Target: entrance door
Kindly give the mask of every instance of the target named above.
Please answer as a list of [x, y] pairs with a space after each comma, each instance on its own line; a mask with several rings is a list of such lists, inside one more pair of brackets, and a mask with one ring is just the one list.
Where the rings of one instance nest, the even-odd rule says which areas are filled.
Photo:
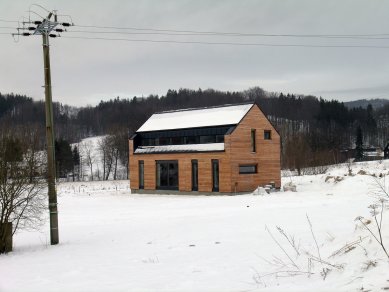
[[178, 190], [178, 161], [157, 161], [156, 164], [156, 183], [157, 189]]

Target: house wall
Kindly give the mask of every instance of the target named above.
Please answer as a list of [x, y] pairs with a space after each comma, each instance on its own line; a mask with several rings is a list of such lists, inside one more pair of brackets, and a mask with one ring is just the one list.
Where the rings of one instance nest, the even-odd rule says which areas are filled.
[[[132, 189], [139, 189], [139, 175], [138, 168], [139, 160], [144, 160], [144, 189], [155, 190], [156, 188], [156, 160], [178, 160], [179, 191], [192, 191], [191, 162], [194, 158], [198, 160], [198, 192], [212, 192], [212, 159], [219, 159], [219, 192], [230, 192], [231, 170], [228, 155], [226, 152], [208, 152], [206, 153], [183, 153], [161, 154], [130, 154], [130, 181]], [[130, 140], [130, 153], [133, 153], [133, 141]]]
[[[228, 147], [230, 155], [231, 169], [231, 192], [237, 191], [238, 192], [251, 191], [255, 190], [258, 186], [262, 186], [274, 182], [277, 188], [281, 187], [280, 154], [280, 136], [262, 112], [257, 106], [253, 106], [226, 141], [228, 141]], [[257, 164], [257, 173], [253, 174], [239, 174], [239, 165], [245, 164]], [[256, 129], [256, 152], [251, 152], [251, 130]], [[271, 140], [264, 140], [264, 130], [271, 130]]]
[[[280, 137], [276, 131], [257, 106], [254, 105], [231, 134], [225, 136], [225, 152], [187, 153], [143, 154], [133, 154], [133, 141], [129, 140], [130, 159], [129, 164], [131, 189], [139, 189], [139, 183], [138, 160], [144, 160], [144, 190], [155, 190], [156, 186], [156, 160], [178, 160], [179, 178], [179, 190], [184, 192], [192, 190], [191, 173], [191, 159], [198, 159], [199, 185], [198, 192], [212, 192], [212, 159], [219, 159], [219, 191], [227, 193], [236, 192], [247, 192], [255, 190], [260, 185], [266, 185], [273, 181], [278, 188], [281, 184], [280, 171]], [[239, 165], [257, 163], [258, 174], [239, 174]], [[256, 153], [251, 153], [251, 129], [256, 129]], [[272, 140], [264, 140], [264, 130], [271, 130]]]

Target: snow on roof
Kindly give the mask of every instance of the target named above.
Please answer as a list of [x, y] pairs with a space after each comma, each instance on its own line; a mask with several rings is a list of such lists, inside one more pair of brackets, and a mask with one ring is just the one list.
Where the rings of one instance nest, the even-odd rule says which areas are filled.
[[136, 149], [134, 153], [138, 154], [143, 153], [141, 154], [150, 153], [156, 153], [179, 152], [204, 152], [219, 151], [223, 151], [224, 149], [224, 143], [209, 143], [207, 144], [194, 144], [176, 145], [172, 145], [150, 146], [140, 146]]
[[196, 109], [191, 109], [157, 113], [153, 114], [138, 130], [137, 132], [143, 132], [165, 130], [214, 126], [229, 125], [233, 125], [238, 124], [245, 115], [251, 108], [253, 104], [242, 104], [240, 105], [229, 105], [225, 106]]

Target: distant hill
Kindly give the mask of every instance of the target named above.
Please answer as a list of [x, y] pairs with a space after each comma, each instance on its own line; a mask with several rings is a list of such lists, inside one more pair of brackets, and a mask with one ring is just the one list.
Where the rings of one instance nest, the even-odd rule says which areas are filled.
[[375, 109], [380, 108], [386, 105], [387, 104], [389, 104], [389, 99], [368, 99], [370, 100], [364, 99], [359, 99], [361, 100], [357, 100], [348, 102], [344, 102], [344, 105], [348, 108], [356, 108], [358, 107], [367, 108], [368, 104], [371, 104], [374, 110]]

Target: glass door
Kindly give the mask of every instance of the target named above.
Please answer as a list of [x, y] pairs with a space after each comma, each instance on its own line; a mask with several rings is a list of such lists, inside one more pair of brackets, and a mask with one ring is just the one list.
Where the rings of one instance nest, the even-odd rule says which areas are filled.
[[163, 189], [178, 190], [178, 161], [157, 161], [156, 164], [156, 181], [157, 189]]

